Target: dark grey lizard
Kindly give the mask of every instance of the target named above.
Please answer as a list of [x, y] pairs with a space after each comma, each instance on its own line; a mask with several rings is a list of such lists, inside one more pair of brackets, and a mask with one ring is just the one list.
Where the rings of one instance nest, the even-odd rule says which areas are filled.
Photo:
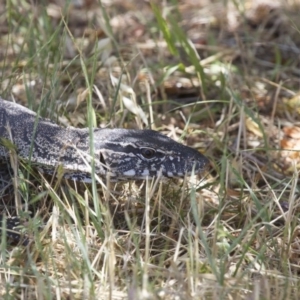
[[[195, 149], [185, 146], [158, 132], [150, 130], [110, 129], [94, 128], [91, 138], [88, 128], [80, 129], [72, 127], [62, 127], [51, 121], [37, 116], [34, 112], [18, 104], [0, 98], [0, 161], [5, 164], [9, 164], [9, 153], [13, 149], [19, 158], [28, 161], [44, 173], [54, 174], [60, 165], [66, 178], [87, 182], [91, 181], [91, 163], [94, 162], [94, 169], [96, 174], [103, 179], [109, 179], [113, 181], [145, 179], [158, 176], [167, 177], [183, 177], [192, 173], [198, 174], [205, 169], [208, 164], [208, 159]], [[7, 235], [19, 239], [19, 233], [14, 231], [14, 227], [20, 223], [18, 218], [7, 219]], [[0, 180], [0, 188], [6, 177], [2, 173]]]
[[[53, 173], [61, 165], [64, 171], [65, 177], [87, 182], [91, 180], [91, 162], [94, 161], [95, 173], [102, 178], [110, 177], [114, 181], [152, 178], [160, 174], [164, 177], [183, 177], [191, 174], [193, 170], [197, 173], [201, 172], [208, 164], [208, 159], [196, 150], [178, 143], [170, 138], [153, 130], [113, 129], [106, 129], [94, 128], [93, 133], [93, 139], [92, 143], [88, 128], [80, 129], [72, 127], [62, 127], [47, 119], [40, 118], [32, 111], [18, 104], [4, 100], [0, 98], [0, 138], [2, 142], [0, 146], [0, 159], [8, 158], [9, 150], [3, 145], [12, 143], [15, 147], [16, 152], [20, 158], [31, 161], [35, 165], [44, 173]], [[92, 158], [90, 145], [92, 145], [94, 155]]]

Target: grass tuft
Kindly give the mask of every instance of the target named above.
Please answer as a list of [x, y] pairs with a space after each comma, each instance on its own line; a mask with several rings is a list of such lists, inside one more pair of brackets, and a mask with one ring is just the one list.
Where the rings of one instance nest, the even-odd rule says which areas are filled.
[[[106, 184], [95, 175], [91, 185], [64, 180], [60, 169], [57, 177], [40, 174], [31, 164], [20, 161], [16, 153], [11, 157], [14, 186], [10, 185], [4, 163], [0, 161], [0, 208], [7, 215], [21, 214], [22, 232], [28, 243], [15, 245], [3, 234], [0, 243], [0, 294], [3, 299], [293, 299], [299, 299], [299, 47], [299, 4], [294, 1], [249, 1], [242, 3], [233, 0], [207, 3], [187, 1], [146, 2], [142, 1], [58, 1], [43, 2], [10, 0], [0, 4], [0, 71], [1, 97], [18, 102], [64, 126], [88, 127], [93, 144], [92, 127], [152, 128], [201, 151], [211, 159], [211, 169], [199, 179], [187, 178], [182, 180], [112, 183]], [[3, 218], [2, 227], [7, 227]]]

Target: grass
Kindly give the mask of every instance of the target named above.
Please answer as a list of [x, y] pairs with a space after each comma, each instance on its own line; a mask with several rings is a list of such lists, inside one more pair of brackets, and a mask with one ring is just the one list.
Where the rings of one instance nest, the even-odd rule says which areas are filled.
[[211, 159], [211, 168], [200, 181], [186, 180], [135, 182], [102, 185], [96, 176], [91, 185], [66, 181], [59, 177], [43, 176], [24, 162], [14, 159], [17, 187], [2, 195], [1, 210], [13, 214], [18, 210], [28, 222], [25, 230], [31, 241], [28, 245], [11, 245], [2, 234], [0, 253], [0, 295], [5, 299], [299, 299], [299, 167], [297, 126], [299, 122], [298, 100], [299, 78], [298, 50], [299, 40], [298, 20], [299, 5], [285, 0], [280, 9], [270, 4], [256, 8], [252, 2], [227, 1], [227, 5], [220, 1], [202, 6], [200, 2], [194, 5], [173, 1], [149, 5], [136, 1], [121, 4], [91, 1], [78, 8], [68, 3], [61, 7], [47, 2], [37, 5], [23, 1], [8, 0], [5, 7], [0, 4], [1, 97], [21, 103], [60, 124], [81, 127], [99, 127], [153, 128], [198, 149]]

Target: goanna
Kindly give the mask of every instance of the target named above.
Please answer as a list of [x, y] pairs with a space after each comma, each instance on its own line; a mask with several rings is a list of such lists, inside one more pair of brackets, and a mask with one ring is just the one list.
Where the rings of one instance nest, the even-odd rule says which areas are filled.
[[[42, 118], [32, 111], [18, 104], [0, 98], [0, 160], [8, 160], [10, 152], [13, 148], [19, 158], [29, 161], [44, 173], [54, 174], [60, 165], [63, 170], [64, 177], [87, 182], [91, 181], [91, 173], [93, 169], [100, 178], [109, 178], [113, 181], [144, 179], [160, 176], [169, 178], [176, 177], [183, 177], [192, 173], [198, 173], [204, 170], [208, 163], [208, 159], [195, 149], [183, 145], [164, 135], [152, 130], [117, 129], [108, 129], [94, 128], [91, 135], [88, 127], [81, 129], [71, 127], [63, 127], [47, 119]], [[95, 168], [90, 168], [93, 162]]]

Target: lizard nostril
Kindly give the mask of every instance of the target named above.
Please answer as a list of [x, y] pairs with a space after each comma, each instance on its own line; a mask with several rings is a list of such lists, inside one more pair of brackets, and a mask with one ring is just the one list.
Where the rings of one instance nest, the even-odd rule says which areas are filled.
[[191, 161], [192, 164], [196, 164], [197, 162], [197, 161], [193, 156], [190, 161]]

